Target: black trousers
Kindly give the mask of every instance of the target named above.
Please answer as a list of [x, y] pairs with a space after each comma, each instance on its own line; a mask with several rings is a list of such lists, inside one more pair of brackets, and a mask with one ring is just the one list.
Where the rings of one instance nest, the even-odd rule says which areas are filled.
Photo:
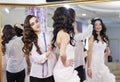
[[80, 82], [84, 82], [82, 81], [86, 80], [86, 76], [85, 69], [84, 70], [83, 65], [80, 66], [74, 69], [78, 71], [78, 75], [80, 78]]
[[25, 82], [25, 69], [17, 73], [11, 73], [7, 71], [6, 72], [7, 82]]
[[30, 82], [55, 82], [53, 76], [51, 76], [47, 78], [38, 78], [30, 76]]

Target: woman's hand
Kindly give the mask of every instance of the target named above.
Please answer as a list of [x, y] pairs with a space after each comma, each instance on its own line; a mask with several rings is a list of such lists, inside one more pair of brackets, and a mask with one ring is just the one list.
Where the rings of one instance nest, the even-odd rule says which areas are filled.
[[52, 44], [48, 44], [48, 51], [49, 51], [53, 52], [53, 48]]
[[92, 20], [91, 22], [92, 19], [89, 19], [88, 22], [88, 24], [92, 24]]
[[92, 72], [91, 68], [88, 68], [87, 71], [88, 76], [91, 78], [92, 78]]
[[23, 30], [24, 30], [24, 27], [20, 24], [18, 24], [14, 25]]
[[66, 66], [65, 64], [66, 67], [73, 66], [73, 59], [70, 59], [66, 61]]
[[53, 50], [53, 48], [51, 44], [48, 45], [48, 50], [46, 56], [48, 57], [52, 54]]

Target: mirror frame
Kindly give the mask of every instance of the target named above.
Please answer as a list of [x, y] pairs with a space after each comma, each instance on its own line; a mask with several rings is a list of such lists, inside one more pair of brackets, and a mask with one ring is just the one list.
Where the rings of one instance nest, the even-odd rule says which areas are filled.
[[[112, 1], [110, 0], [71, 0], [69, 1], [62, 1], [54, 2], [56, 1], [52, 2], [47, 2], [44, 4], [27, 4], [23, 3], [25, 4], [11, 3], [0, 3], [0, 19], [1, 20], [2, 20], [2, 17], [1, 7], [2, 7], [6, 6], [4, 7], [8, 6], [19, 7], [35, 7], [48, 6], [53, 6], [65, 4], [81, 4], [95, 2], [103, 2]], [[0, 38], [0, 77], [0, 82], [2, 82], [2, 51], [1, 48], [2, 50], [1, 46], [2, 47], [1, 43], [2, 39]], [[0, 20], [0, 35], [1, 38], [2, 35], [1, 31], [2, 29], [1, 30], [2, 22], [2, 21], [1, 22]]]

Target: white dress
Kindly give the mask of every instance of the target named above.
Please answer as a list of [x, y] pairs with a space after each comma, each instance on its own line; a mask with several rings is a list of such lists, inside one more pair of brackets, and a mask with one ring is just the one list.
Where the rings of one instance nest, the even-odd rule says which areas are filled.
[[[66, 67], [64, 66], [62, 62], [60, 57], [59, 57], [56, 65], [54, 69], [54, 73], [53, 71], [54, 75], [55, 82], [80, 82], [80, 79], [77, 74], [77, 71], [74, 70], [74, 66]], [[74, 47], [69, 44], [68, 45], [66, 49], [67, 59], [74, 59]]]
[[111, 73], [110, 72], [108, 68], [104, 63], [104, 55], [106, 47], [106, 43], [104, 42], [103, 44], [100, 40], [99, 42], [95, 41], [94, 41], [93, 45], [92, 58], [91, 66], [92, 72], [92, 78], [89, 78], [87, 75], [87, 82], [115, 82], [115, 76]]

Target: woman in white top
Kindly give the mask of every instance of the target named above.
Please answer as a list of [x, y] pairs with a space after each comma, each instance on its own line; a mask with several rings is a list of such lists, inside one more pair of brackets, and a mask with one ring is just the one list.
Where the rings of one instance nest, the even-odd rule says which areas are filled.
[[2, 38], [3, 42], [2, 40], [2, 48], [3, 54], [7, 56], [7, 66], [6, 68], [7, 72], [6, 70], [7, 78], [7, 82], [24, 82], [25, 78], [25, 73], [26, 63], [23, 51], [22, 52], [23, 43], [21, 39], [19, 38], [18, 40], [17, 36], [15, 36], [16, 34], [14, 28], [10, 25], [5, 25], [2, 32], [3, 33]]
[[25, 19], [24, 24], [24, 28], [23, 39], [24, 45], [23, 50], [26, 55], [30, 56], [31, 65], [30, 76], [30, 82], [54, 82], [53, 75], [53, 69], [56, 62], [56, 56], [57, 55], [53, 54], [53, 50], [51, 44], [51, 38], [50, 34], [46, 33], [44, 33], [41, 31], [40, 24], [37, 18], [33, 15], [28, 15]]

